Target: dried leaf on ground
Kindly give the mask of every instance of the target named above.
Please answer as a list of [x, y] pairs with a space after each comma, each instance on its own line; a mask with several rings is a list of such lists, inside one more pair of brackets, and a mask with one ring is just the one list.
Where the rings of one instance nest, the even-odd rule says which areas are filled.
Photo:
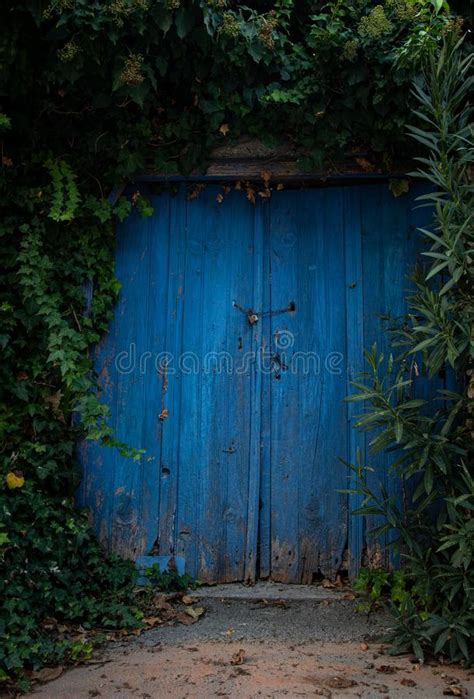
[[402, 678], [401, 680], [401, 684], [404, 686], [412, 687], [416, 686], [416, 682], [413, 680], [409, 678]]
[[444, 689], [443, 691], [443, 695], [448, 696], [452, 696], [463, 697], [468, 696], [467, 690], [463, 687], [459, 685], [450, 685], [450, 686]]
[[323, 579], [321, 583], [322, 587], [328, 589], [335, 588], [336, 586], [336, 584], [328, 579], [326, 578], [324, 579]]
[[239, 649], [239, 650], [232, 654], [231, 663], [233, 665], [240, 665], [244, 662], [245, 658], [245, 650], [243, 649]]
[[186, 614], [187, 614], [191, 617], [196, 620], [201, 616], [204, 614], [205, 609], [202, 607], [189, 607], [184, 610]]
[[152, 616], [144, 618], [144, 623], [151, 627], [155, 626], [162, 623], [163, 621], [162, 617], [155, 616]]
[[183, 612], [176, 614], [175, 620], [179, 623], [180, 623], [184, 625], [190, 625], [194, 623], [198, 620], [193, 618], [192, 617], [184, 612]]

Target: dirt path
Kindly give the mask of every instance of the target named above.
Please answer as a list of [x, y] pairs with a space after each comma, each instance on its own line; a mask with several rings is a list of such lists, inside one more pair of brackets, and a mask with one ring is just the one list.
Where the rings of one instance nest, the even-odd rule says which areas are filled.
[[199, 602], [207, 608], [204, 618], [192, 626], [179, 625], [156, 628], [126, 643], [110, 645], [96, 664], [79, 667], [66, 672], [56, 680], [38, 688], [29, 695], [34, 699], [89, 699], [93, 697], [125, 699], [172, 699], [224, 697], [239, 699], [258, 697], [286, 697], [379, 698], [441, 697], [452, 686], [452, 696], [467, 696], [466, 691], [474, 692], [474, 674], [461, 668], [411, 662], [408, 657], [390, 657], [376, 638], [387, 628], [388, 618], [382, 615], [370, 618], [356, 611], [355, 602], [345, 599], [343, 595], [319, 595], [294, 597], [295, 588], [287, 594], [282, 588], [266, 591], [263, 599], [256, 590], [243, 597], [222, 598], [214, 594]]
[[280, 643], [218, 641], [208, 642], [198, 644], [138, 649], [122, 657], [118, 654], [103, 665], [86, 666], [72, 670], [54, 682], [42, 687], [32, 696], [47, 699], [88, 699], [95, 697], [126, 699], [133, 697], [142, 699], [224, 697], [239, 699], [254, 697], [394, 697], [425, 697], [429, 699], [443, 696], [444, 690], [453, 685], [467, 687], [470, 679], [466, 672], [458, 669], [414, 665], [405, 658], [393, 658], [379, 654], [379, 645], [361, 651], [360, 644], [353, 642], [341, 644], [319, 642], [294, 646]]

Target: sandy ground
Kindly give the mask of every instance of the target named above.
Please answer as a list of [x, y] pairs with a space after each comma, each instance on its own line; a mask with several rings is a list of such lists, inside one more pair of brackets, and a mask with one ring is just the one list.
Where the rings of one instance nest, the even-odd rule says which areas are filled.
[[474, 696], [474, 670], [436, 664], [419, 665], [414, 658], [389, 656], [378, 639], [390, 622], [383, 614], [368, 618], [355, 610], [356, 602], [345, 599], [343, 595], [327, 595], [325, 599], [301, 596], [283, 601], [268, 594], [261, 600], [254, 591], [252, 598], [220, 598], [214, 594], [200, 601], [206, 608], [206, 614], [199, 622], [190, 626], [177, 625], [156, 628], [128, 641], [110, 645], [95, 663], [69, 670], [52, 682], [35, 688], [29, 695], [33, 699], [88, 699], [95, 697], [125, 699], [174, 699], [218, 697], [241, 699], [257, 697], [288, 697], [377, 698], [444, 697], [446, 691], [453, 691], [452, 696]]
[[381, 656], [378, 644], [362, 651], [360, 644], [353, 642], [341, 644], [319, 642], [294, 646], [280, 643], [219, 641], [208, 642], [198, 644], [138, 649], [125, 656], [116, 655], [102, 664], [77, 668], [66, 673], [57, 680], [40, 688], [30, 696], [52, 699], [88, 699], [95, 697], [125, 699], [132, 696], [142, 699], [224, 697], [235, 699], [250, 697], [393, 697], [425, 697], [429, 699], [443, 696], [444, 690], [451, 686], [468, 688], [470, 682], [472, 691], [473, 677], [458, 668], [411, 664], [407, 658]]

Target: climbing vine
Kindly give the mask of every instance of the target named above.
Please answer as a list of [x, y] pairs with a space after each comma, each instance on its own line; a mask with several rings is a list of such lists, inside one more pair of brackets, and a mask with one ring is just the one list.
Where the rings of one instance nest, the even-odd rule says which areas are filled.
[[[242, 5], [222, 0], [25, 0], [0, 7], [0, 257], [1, 263], [0, 344], [2, 348], [0, 424], [0, 537], [2, 572], [0, 583], [0, 678], [11, 678], [47, 663], [72, 657], [68, 645], [51, 641], [45, 620], [52, 619], [104, 625], [134, 625], [138, 616], [127, 600], [134, 576], [132, 564], [103, 556], [84, 515], [74, 509], [73, 496], [79, 480], [73, 448], [79, 438], [97, 439], [138, 459], [137, 445], [118, 444], [107, 423], [108, 409], [97, 400], [89, 348], [106, 329], [120, 287], [114, 276], [114, 226], [136, 208], [142, 216], [153, 212], [138, 183], [132, 196], [109, 197], [112, 190], [145, 172], [184, 173], [205, 169], [213, 146], [235, 142], [242, 134], [255, 136], [269, 144], [288, 142], [308, 168], [333, 162], [351, 152], [362, 153], [369, 167], [390, 167], [398, 157], [412, 153], [404, 128], [413, 107], [409, 87], [429, 54], [447, 37], [464, 32], [463, 21], [442, 0], [413, 0], [301, 2], [260, 0]], [[94, 282], [92, 301], [84, 292]]]

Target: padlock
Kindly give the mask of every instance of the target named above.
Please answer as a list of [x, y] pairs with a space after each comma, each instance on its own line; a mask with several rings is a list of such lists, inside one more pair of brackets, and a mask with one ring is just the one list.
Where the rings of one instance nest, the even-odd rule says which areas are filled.
[[259, 319], [258, 315], [256, 313], [252, 312], [248, 312], [247, 316], [249, 324], [252, 325], [254, 325]]

